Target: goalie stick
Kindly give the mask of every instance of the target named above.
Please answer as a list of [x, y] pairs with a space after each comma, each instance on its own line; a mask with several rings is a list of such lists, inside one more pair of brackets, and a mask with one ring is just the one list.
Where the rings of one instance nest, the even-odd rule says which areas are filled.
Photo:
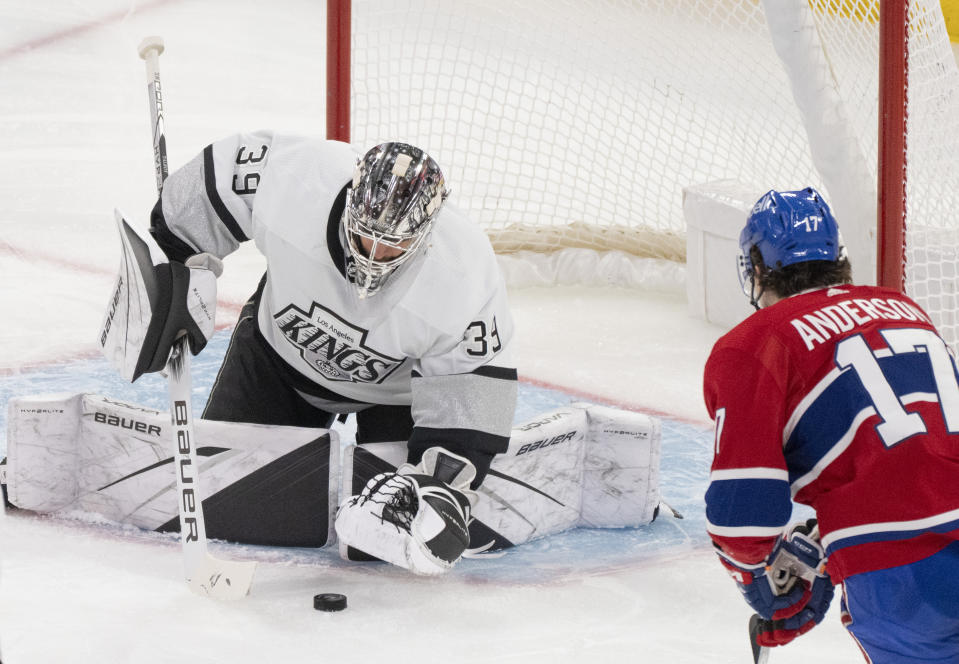
[[[179, 513], [185, 577], [190, 589], [197, 594], [222, 599], [237, 599], [248, 595], [257, 562], [221, 560], [208, 553], [199, 479], [191, 395], [190, 355], [186, 336], [182, 335], [174, 344], [166, 366], [169, 390]], [[163, 126], [163, 103], [159, 73], [158, 60], [165, 47], [162, 38], [154, 36], [143, 39], [138, 49], [140, 57], [145, 61], [150, 105], [157, 190], [161, 193], [168, 171], [165, 137]]]

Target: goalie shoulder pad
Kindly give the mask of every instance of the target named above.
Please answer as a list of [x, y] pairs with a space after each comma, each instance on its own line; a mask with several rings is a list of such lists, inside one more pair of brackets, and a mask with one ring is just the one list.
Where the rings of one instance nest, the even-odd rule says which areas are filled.
[[116, 219], [122, 246], [122, 259], [119, 273], [99, 336], [99, 345], [103, 353], [124, 379], [134, 382], [140, 375], [163, 369], [175, 340], [183, 333], [187, 335], [191, 351], [194, 355], [201, 351], [213, 333], [215, 324], [216, 282], [220, 260], [208, 254], [198, 261], [191, 258], [187, 265], [169, 261], [150, 234], [138, 231], [117, 212]]

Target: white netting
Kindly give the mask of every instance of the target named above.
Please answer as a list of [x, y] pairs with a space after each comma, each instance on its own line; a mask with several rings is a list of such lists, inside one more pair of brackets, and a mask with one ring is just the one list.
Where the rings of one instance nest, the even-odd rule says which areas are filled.
[[548, 251], [562, 247], [617, 248], [643, 255], [682, 260], [686, 249], [680, 190], [688, 184], [732, 177], [773, 187], [820, 185], [806, 147], [802, 125], [768, 35], [762, 11], [757, 2], [581, 0], [457, 0], [378, 0], [354, 3], [353, 98], [352, 140], [362, 147], [384, 140], [407, 140], [428, 150], [444, 168], [457, 200], [488, 230], [498, 251], [528, 249]]
[[[686, 238], [682, 207], [683, 186], [732, 179], [760, 190], [817, 187], [831, 200], [853, 258], [856, 280], [874, 282], [879, 0], [505, 0], [353, 0], [352, 140], [362, 149], [384, 140], [405, 140], [425, 148], [442, 165], [456, 202], [487, 230], [498, 253], [585, 248], [683, 262]], [[956, 203], [957, 73], [937, 0], [914, 0], [911, 44], [907, 287], [944, 327], [955, 322]]]
[[906, 173], [906, 289], [932, 316], [946, 340], [955, 348], [959, 345], [959, 322], [957, 318], [957, 266], [959, 262], [959, 100], [959, 76], [939, 4], [936, 0], [912, 0], [909, 35], [909, 64]]

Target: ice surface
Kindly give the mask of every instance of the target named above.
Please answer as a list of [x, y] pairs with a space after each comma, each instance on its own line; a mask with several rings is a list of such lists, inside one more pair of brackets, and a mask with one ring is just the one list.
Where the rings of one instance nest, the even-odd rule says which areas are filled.
[[[687, 318], [686, 303], [664, 295], [614, 289], [561, 288], [512, 290], [522, 388], [519, 420], [568, 400], [595, 400], [663, 417], [663, 493], [685, 520], [662, 516], [644, 529], [575, 531], [530, 543], [496, 559], [466, 560], [443, 578], [422, 580], [390, 566], [344, 564], [332, 552], [213, 545], [215, 554], [261, 560], [250, 597], [234, 604], [193, 597], [184, 583], [177, 538], [79, 521], [6, 514], [0, 519], [0, 650], [6, 664], [72, 662], [440, 662], [596, 662], [705, 663], [750, 661], [745, 629], [749, 611], [707, 547], [702, 504], [711, 439], [700, 387], [702, 364], [721, 329]], [[324, 4], [307, 0], [159, 0], [143, 3], [109, 0], [4, 0], [0, 5], [0, 350], [0, 407], [13, 395], [85, 390], [165, 409], [166, 389], [162, 379], [148, 375], [132, 386], [120, 382], [97, 355], [94, 342], [120, 257], [111, 212], [117, 206], [142, 225], [155, 197], [144, 74], [135, 47], [145, 35], [163, 34], [168, 51], [161, 57], [171, 168], [180, 165], [210, 141], [234, 131], [266, 127], [322, 134], [324, 113]], [[823, 626], [772, 655], [771, 662], [851, 662], [861, 660], [833, 608]], [[262, 260], [248, 247], [228, 259], [220, 283], [219, 321], [228, 325], [263, 271]], [[193, 364], [198, 406], [206, 396], [227, 337], [223, 331]], [[313, 611], [312, 594], [343, 591], [351, 607], [338, 615]]]

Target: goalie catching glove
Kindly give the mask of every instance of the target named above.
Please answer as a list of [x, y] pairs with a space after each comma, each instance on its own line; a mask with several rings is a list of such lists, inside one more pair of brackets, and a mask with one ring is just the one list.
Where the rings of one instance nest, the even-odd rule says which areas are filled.
[[740, 563], [719, 550], [720, 560], [737, 584], [746, 601], [762, 619], [756, 641], [761, 646], [774, 646], [783, 645], [810, 630], [824, 618], [834, 594], [834, 587], [825, 569], [825, 554], [818, 538], [818, 528], [814, 519], [795, 526], [785, 535], [780, 538], [765, 561], [752, 565]]
[[202, 253], [190, 257], [184, 263], [170, 262], [150, 234], [133, 229], [117, 211], [117, 223], [122, 245], [122, 262], [99, 338], [102, 352], [125, 380], [134, 381], [142, 374], [163, 370], [176, 339], [185, 334], [194, 355], [200, 352], [214, 332], [216, 297], [216, 280], [222, 271], [222, 262], [212, 254]]
[[394, 473], [382, 473], [373, 477], [359, 494], [346, 499], [339, 505], [334, 528], [342, 542], [367, 554], [422, 575], [440, 574], [451, 568], [461, 557], [469, 544], [468, 526], [472, 507], [476, 501], [476, 495], [469, 487], [477, 472], [470, 461], [439, 447], [427, 449], [418, 465], [404, 464]]

